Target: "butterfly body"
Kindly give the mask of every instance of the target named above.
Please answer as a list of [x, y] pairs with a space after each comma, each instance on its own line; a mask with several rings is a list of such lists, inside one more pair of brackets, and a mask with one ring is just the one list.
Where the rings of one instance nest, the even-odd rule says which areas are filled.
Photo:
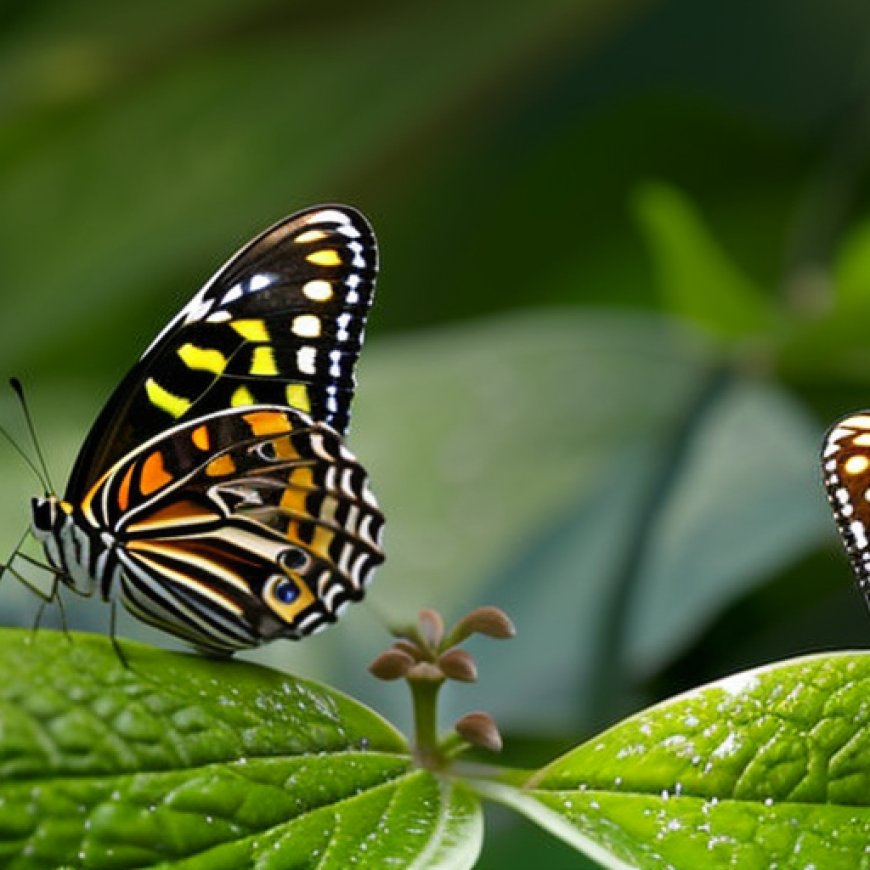
[[63, 499], [51, 495], [33, 500], [32, 528], [62, 582], [87, 595], [96, 588], [105, 600], [117, 593], [131, 613], [208, 651], [225, 654], [280, 637], [299, 639], [332, 623], [347, 603], [360, 599], [375, 567], [384, 559], [379, 543], [384, 520], [368, 487], [366, 472], [343, 443], [353, 389], [353, 366], [359, 352], [376, 270], [375, 239], [363, 217], [350, 208], [334, 206], [303, 211], [268, 229], [226, 264], [160, 333], [102, 410], [78, 457]]

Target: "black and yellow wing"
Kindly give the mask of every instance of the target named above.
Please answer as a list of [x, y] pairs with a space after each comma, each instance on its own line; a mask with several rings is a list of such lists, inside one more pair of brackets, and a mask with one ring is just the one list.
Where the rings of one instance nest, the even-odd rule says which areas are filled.
[[69, 479], [65, 498], [74, 503], [81, 500], [96, 481], [117, 461], [163, 431], [222, 409], [241, 408], [263, 403], [288, 406], [332, 427], [340, 436], [346, 432], [354, 386], [354, 368], [359, 353], [377, 270], [377, 247], [371, 227], [359, 211], [339, 205], [309, 208], [275, 224], [234, 255], [159, 334], [108, 400], [86, 439]]

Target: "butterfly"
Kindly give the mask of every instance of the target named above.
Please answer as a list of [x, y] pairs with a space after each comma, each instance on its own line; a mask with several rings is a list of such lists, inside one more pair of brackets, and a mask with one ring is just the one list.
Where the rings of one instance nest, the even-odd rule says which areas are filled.
[[825, 489], [842, 539], [850, 559], [861, 591], [870, 607], [870, 411], [846, 417], [830, 429], [825, 438], [822, 460]]
[[367, 473], [344, 443], [354, 385], [354, 373], [377, 273], [377, 245], [368, 221], [353, 208], [329, 205], [302, 210], [267, 229], [235, 254], [161, 331], [111, 395], [82, 445], [62, 498], [49, 494], [32, 500], [32, 527], [59, 582], [86, 596], [97, 590], [105, 601], [116, 595], [131, 614], [210, 653], [224, 655], [278, 638], [300, 639], [333, 623], [349, 602], [361, 600], [374, 569], [384, 560], [380, 539], [385, 520], [369, 487]]

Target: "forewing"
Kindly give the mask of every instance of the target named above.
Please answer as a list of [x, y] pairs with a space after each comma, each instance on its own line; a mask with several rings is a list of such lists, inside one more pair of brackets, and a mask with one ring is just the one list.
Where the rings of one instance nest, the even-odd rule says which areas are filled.
[[870, 411], [848, 417], [837, 424], [827, 433], [823, 454], [823, 466], [825, 486], [841, 537], [848, 553], [860, 587], [866, 601], [870, 606]]
[[163, 430], [222, 409], [265, 403], [289, 405], [345, 434], [354, 386], [354, 368], [360, 349], [377, 269], [377, 247], [371, 227], [360, 213], [346, 206], [322, 206], [299, 212], [268, 229], [229, 260], [161, 332], [112, 395], [91, 430], [78, 457], [67, 488], [67, 498], [75, 502], [117, 460]]

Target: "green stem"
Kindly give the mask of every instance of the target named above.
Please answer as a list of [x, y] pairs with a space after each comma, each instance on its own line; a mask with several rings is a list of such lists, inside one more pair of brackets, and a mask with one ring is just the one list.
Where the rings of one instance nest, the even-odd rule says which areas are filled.
[[416, 752], [420, 763], [427, 767], [436, 768], [443, 766], [445, 760], [438, 744], [437, 721], [437, 697], [444, 680], [422, 679], [408, 679], [412, 695], [415, 727]]

